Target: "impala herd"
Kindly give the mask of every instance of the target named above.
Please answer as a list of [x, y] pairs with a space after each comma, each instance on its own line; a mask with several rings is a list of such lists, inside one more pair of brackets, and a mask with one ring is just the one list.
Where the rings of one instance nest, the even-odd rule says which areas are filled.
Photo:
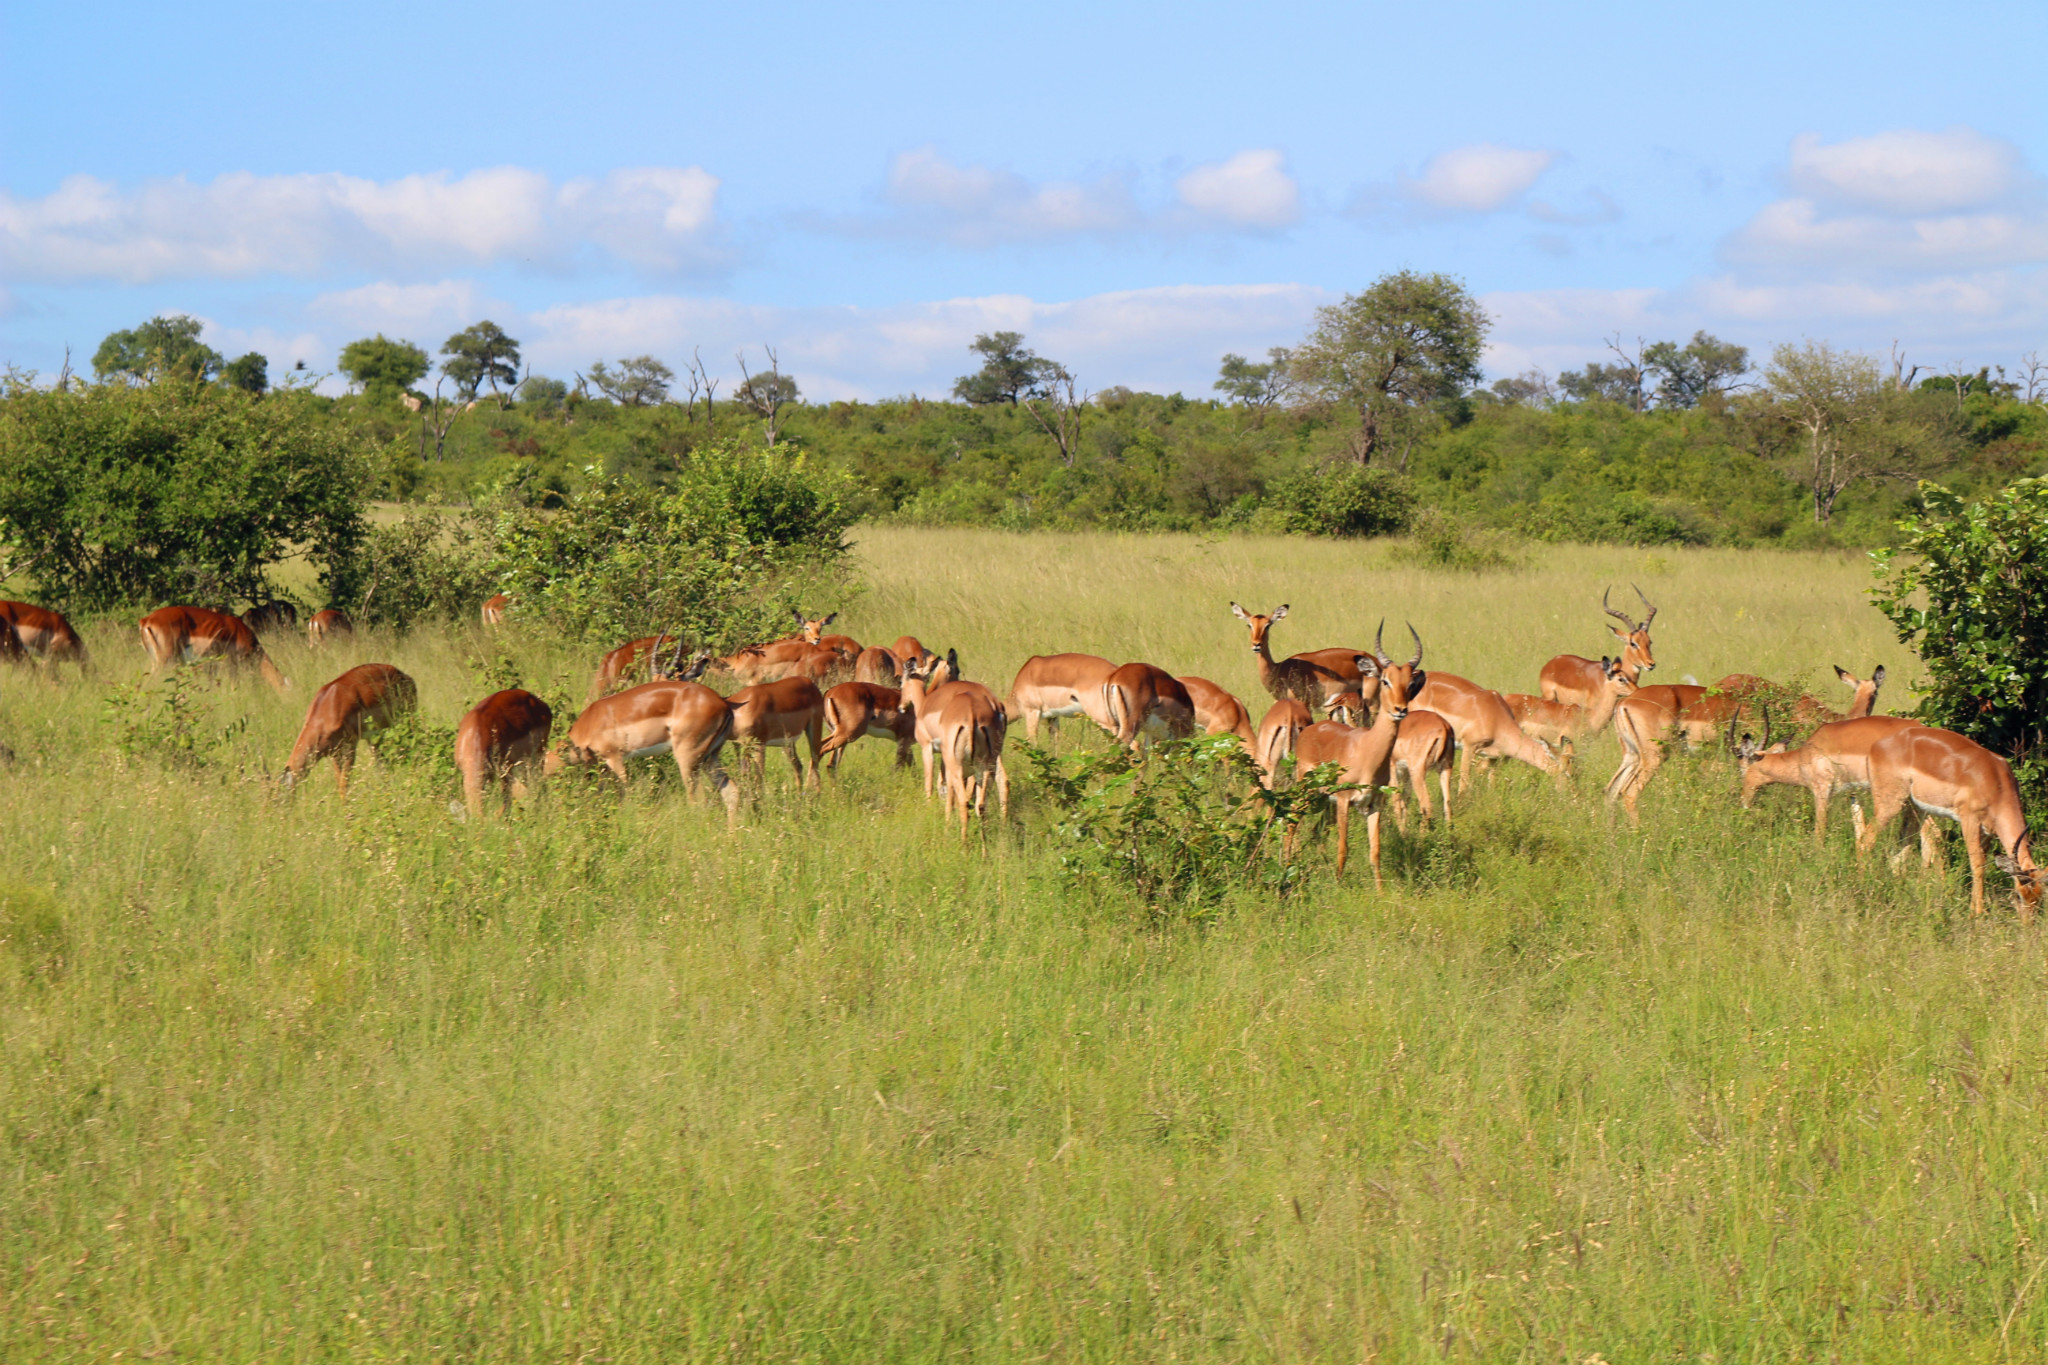
[[[1798, 749], [1774, 742], [1764, 679], [1736, 673], [1713, 685], [1644, 683], [1656, 666], [1650, 631], [1658, 610], [1637, 590], [1648, 614], [1639, 622], [1601, 600], [1620, 651], [1597, 659], [1560, 654], [1541, 669], [1538, 695], [1500, 693], [1423, 666], [1424, 644], [1411, 625], [1412, 658], [1398, 664], [1383, 651], [1383, 627], [1370, 649], [1328, 648], [1275, 659], [1271, 632], [1289, 613], [1229, 609], [1247, 628], [1260, 682], [1274, 700], [1259, 723], [1226, 687], [1150, 665], [1069, 652], [1028, 658], [1004, 697], [963, 675], [956, 651], [941, 657], [907, 634], [885, 648], [824, 632], [837, 616], [796, 617], [797, 634], [716, 657], [664, 634], [624, 643], [602, 658], [582, 711], [558, 741], [548, 704], [519, 688], [486, 696], [459, 721], [454, 750], [468, 812], [480, 817], [492, 793], [504, 810], [527, 778], [601, 763], [624, 785], [630, 758], [670, 754], [692, 799], [706, 780], [737, 822], [742, 798], [721, 760], [729, 742], [765, 777], [766, 749], [785, 749], [802, 790], [864, 736], [893, 742], [899, 769], [920, 755], [927, 799], [938, 790], [964, 838], [992, 788], [1006, 816], [1009, 784], [1002, 757], [1010, 721], [1020, 717], [1031, 742], [1064, 719], [1084, 719], [1141, 757], [1153, 741], [1198, 733], [1235, 736], [1269, 788], [1331, 763], [1344, 784], [1335, 794], [1338, 874], [1348, 859], [1351, 812], [1362, 807], [1375, 883], [1379, 886], [1382, 798], [1405, 829], [1408, 793], [1432, 821], [1431, 775], [1449, 822], [1453, 757], [1465, 792], [1474, 762], [1522, 761], [1566, 786], [1576, 745], [1611, 726], [1623, 755], [1605, 793], [1636, 821], [1639, 799], [1675, 741], [1694, 748], [1724, 736], [1736, 753], [1745, 809], [1772, 783], [1805, 787], [1813, 797], [1815, 840], [1824, 840], [1831, 797], [1868, 788], [1875, 812], [1851, 804], [1859, 854], [1907, 809], [1918, 812], [1923, 863], [1934, 862], [1938, 816], [1960, 824], [1971, 864], [1973, 913], [1985, 911], [1983, 835], [1991, 835], [2023, 916], [2032, 919], [2048, 877], [2035, 863], [2018, 790], [2007, 762], [1962, 735], [1874, 712], [1884, 669], [1864, 680], [1835, 668], [1853, 695], [1845, 717], [1807, 696], [1785, 708], [1794, 723], [1818, 726]], [[359, 738], [418, 707], [414, 680], [390, 664], [368, 663], [347, 670], [316, 693], [281, 780], [289, 788], [323, 758], [331, 759], [344, 797]], [[163, 607], [138, 624], [152, 672], [207, 658], [254, 671], [280, 692], [290, 685], [263, 649], [262, 636], [296, 629], [296, 610], [274, 602], [240, 616], [196, 606]], [[84, 642], [61, 615], [26, 603], [0, 602], [0, 658], [89, 667]], [[306, 643], [316, 649], [354, 632], [346, 614], [329, 608], [308, 621]], [[518, 603], [502, 593], [481, 609], [485, 626], [501, 624]], [[1763, 740], [1735, 731], [1751, 715], [1762, 722]], [[739, 685], [726, 695], [699, 680], [709, 674]]]

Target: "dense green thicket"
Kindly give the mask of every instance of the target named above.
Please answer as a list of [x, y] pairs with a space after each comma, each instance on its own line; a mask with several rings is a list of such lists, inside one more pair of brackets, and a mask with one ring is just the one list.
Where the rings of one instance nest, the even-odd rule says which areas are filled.
[[[2048, 410], [1986, 393], [1909, 395], [1926, 441], [1910, 466], [1886, 467], [1850, 485], [1834, 504], [1831, 525], [1818, 527], [1798, 468], [1800, 434], [1763, 401], [1643, 412], [1602, 400], [1533, 406], [1461, 399], [1438, 429], [1416, 443], [1404, 471], [1380, 462], [1362, 479], [1353, 461], [1357, 416], [1327, 408], [1250, 408], [1111, 389], [1084, 406], [1071, 462], [1026, 407], [909, 400], [787, 406], [779, 416], [779, 441], [857, 479], [861, 515], [922, 524], [990, 525], [1008, 528], [1234, 529], [1370, 535], [1399, 529], [1415, 505], [1545, 540], [1638, 543], [1875, 545], [1889, 540], [1897, 516], [1915, 507], [1914, 478], [1932, 475], [1969, 494], [2048, 469]], [[676, 478], [699, 446], [740, 432], [758, 440], [759, 420], [735, 405], [620, 406], [604, 399], [478, 407], [454, 423], [439, 462], [418, 418], [394, 403], [333, 399], [335, 419], [359, 425], [372, 443], [409, 439], [421, 458], [394, 472], [388, 491], [397, 497], [432, 491], [460, 500], [513, 475], [561, 495], [581, 485], [586, 467], [659, 485]]]

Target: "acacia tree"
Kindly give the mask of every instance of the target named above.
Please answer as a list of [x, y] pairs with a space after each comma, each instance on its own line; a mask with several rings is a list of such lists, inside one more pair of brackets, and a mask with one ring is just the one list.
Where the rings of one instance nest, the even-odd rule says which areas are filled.
[[1285, 393], [1291, 354], [1287, 347], [1272, 347], [1265, 362], [1252, 362], [1242, 355], [1227, 353], [1222, 357], [1218, 378], [1211, 387], [1231, 401], [1256, 413], [1277, 405]]
[[1807, 341], [1801, 345], [1779, 344], [1764, 377], [1765, 389], [1778, 413], [1801, 434], [1799, 451], [1790, 458], [1791, 472], [1809, 487], [1815, 524], [1829, 526], [1838, 497], [1858, 480], [1907, 477], [1917, 473], [1927, 454], [1928, 433], [1905, 411], [1905, 396], [1884, 381], [1876, 360], [1859, 353], [1839, 351], [1824, 342]]
[[1084, 392], [1077, 395], [1075, 378], [1065, 367], [1054, 362], [1040, 362], [1041, 372], [1039, 382], [1022, 397], [1022, 404], [1040, 426], [1056, 442], [1064, 466], [1072, 468], [1080, 432], [1082, 414], [1089, 396]]
[[675, 378], [672, 369], [650, 355], [622, 359], [614, 369], [601, 359], [591, 366], [588, 381], [621, 406], [636, 407], [660, 404], [666, 401]]
[[999, 331], [977, 336], [968, 348], [984, 357], [982, 368], [974, 374], [957, 378], [952, 389], [956, 397], [972, 405], [983, 406], [1006, 402], [1015, 406], [1028, 396], [1042, 391], [1045, 385], [1064, 372], [1057, 363], [1038, 356], [1023, 345], [1023, 335], [1019, 332]]
[[1385, 450], [1398, 446], [1402, 469], [1415, 442], [1431, 424], [1439, 404], [1461, 394], [1480, 379], [1480, 354], [1491, 320], [1459, 281], [1447, 275], [1404, 270], [1381, 278], [1362, 292], [1318, 310], [1313, 330], [1291, 356], [1290, 373], [1306, 392], [1327, 403], [1356, 410], [1360, 425], [1353, 449], [1358, 464], [1369, 465]]
[[1641, 352], [1642, 367], [1661, 376], [1655, 395], [1660, 406], [1671, 408], [1693, 408], [1715, 395], [1727, 393], [1750, 367], [1747, 348], [1723, 341], [1701, 330], [1683, 347], [1667, 340], [1652, 344]]
[[493, 322], [484, 320], [450, 337], [442, 348], [442, 354], [448, 358], [441, 367], [467, 399], [474, 399], [483, 386], [488, 385], [500, 411], [504, 409], [507, 391], [519, 383], [520, 344]]
[[157, 316], [135, 328], [114, 332], [105, 337], [93, 356], [94, 371], [102, 380], [117, 379], [151, 384], [162, 378], [211, 379], [220, 372], [224, 359], [199, 339], [205, 325], [198, 319], [179, 314]]
[[426, 375], [431, 367], [430, 357], [424, 350], [408, 341], [390, 339], [379, 333], [372, 338], [359, 339], [344, 346], [339, 357], [337, 368], [374, 400], [394, 398], [409, 389]]

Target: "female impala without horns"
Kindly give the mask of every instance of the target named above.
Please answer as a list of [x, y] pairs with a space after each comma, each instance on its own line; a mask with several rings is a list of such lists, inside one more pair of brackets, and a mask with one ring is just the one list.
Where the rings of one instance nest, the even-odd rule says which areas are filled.
[[288, 682], [266, 655], [254, 632], [240, 619], [232, 615], [192, 606], [161, 607], [138, 623], [143, 644], [150, 657], [152, 674], [173, 665], [220, 657], [234, 668], [253, 664], [267, 683], [280, 692], [287, 688]]
[[543, 771], [551, 777], [565, 765], [604, 764], [624, 787], [628, 782], [627, 759], [668, 751], [673, 755], [692, 801], [697, 797], [699, 772], [705, 774], [726, 805], [729, 823], [738, 822], [740, 792], [722, 767], [721, 751], [733, 731], [733, 712], [718, 693], [694, 680], [706, 661], [701, 659], [678, 678], [650, 682], [601, 699], [587, 707], [572, 726], [566, 739], [549, 751]]
[[281, 780], [290, 789], [323, 757], [333, 761], [341, 796], [345, 798], [358, 743], [368, 725], [386, 726], [417, 707], [417, 689], [413, 679], [392, 665], [373, 663], [353, 667], [321, 688], [314, 697]]
[[21, 648], [28, 654], [49, 665], [68, 661], [77, 667], [82, 678], [88, 667], [87, 652], [82, 640], [65, 617], [58, 613], [32, 604], [14, 601], [0, 601], [0, 620], [10, 626]]
[[465, 714], [456, 730], [455, 765], [462, 778], [466, 808], [473, 817], [482, 816], [485, 790], [494, 785], [500, 792], [502, 813], [509, 811], [519, 773], [544, 760], [553, 721], [551, 709], [539, 698], [521, 689], [508, 689], [490, 695]]
[[2015, 780], [2006, 761], [1954, 731], [1910, 725], [1878, 741], [1868, 752], [1874, 815], [1856, 842], [1859, 855], [1872, 850], [1879, 832], [1910, 805], [1922, 812], [1921, 842], [1924, 865], [1933, 865], [1935, 841], [1934, 816], [1956, 820], [1961, 827], [1971, 868], [1973, 914], [1984, 914], [1984, 852], [1980, 836], [1988, 831], [1999, 843], [1998, 866], [2012, 876], [2022, 920], [2031, 921], [2039, 907], [2048, 873], [2035, 865], [2030, 845], [2030, 834]]
[[1274, 698], [1293, 697], [1314, 710], [1327, 706], [1330, 699], [1358, 687], [1364, 675], [1360, 665], [1361, 651], [1335, 647], [1292, 656], [1276, 663], [1271, 655], [1269, 637], [1271, 626], [1288, 616], [1289, 604], [1283, 604], [1269, 615], [1248, 613], [1234, 601], [1229, 605], [1234, 616], [1247, 624], [1261, 683]]
[[[983, 814], [988, 785], [996, 786], [1002, 816], [1008, 818], [1008, 780], [1001, 756], [1006, 741], [1007, 715], [1003, 706], [984, 685], [960, 679], [957, 654], [950, 651], [945, 659], [925, 667], [905, 661], [902, 704], [915, 712], [915, 742], [923, 752], [927, 799], [932, 791], [933, 754], [937, 753], [943, 767], [948, 820], [957, 808], [965, 843], [969, 812]], [[950, 679], [930, 688], [931, 679], [942, 672]]]
[[[1062, 718], [1084, 716], [1113, 735], [1120, 727], [1108, 711], [1104, 688], [1117, 666], [1094, 655], [1068, 653], [1028, 658], [1016, 676], [1007, 703], [1007, 711], [1023, 720], [1028, 739], [1035, 743], [1041, 719], [1056, 733], [1056, 722]], [[932, 672], [929, 664], [922, 671], [928, 682]]]

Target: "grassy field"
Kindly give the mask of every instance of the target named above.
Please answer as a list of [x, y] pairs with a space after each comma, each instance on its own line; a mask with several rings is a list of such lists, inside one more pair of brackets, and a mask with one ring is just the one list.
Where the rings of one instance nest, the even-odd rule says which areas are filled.
[[[781, 767], [737, 834], [653, 764], [623, 801], [596, 784], [559, 783], [506, 822], [455, 819], [453, 778], [430, 763], [363, 768], [344, 807], [324, 769], [292, 800], [272, 789], [311, 687], [352, 661], [386, 658], [416, 675], [430, 727], [510, 677], [579, 698], [593, 660], [529, 638], [430, 633], [319, 659], [280, 647], [295, 692], [198, 687], [187, 759], [121, 754], [107, 690], [141, 678], [132, 625], [104, 625], [90, 684], [0, 678], [0, 811], [15, 851], [0, 909], [0, 1361], [1143, 1360], [1888, 1361], [2041, 1359], [2048, 1336], [2043, 939], [2005, 909], [1971, 923], [1965, 874], [1895, 876], [1849, 855], [1845, 825], [1816, 853], [1803, 792], [1735, 809], [1733, 767], [1713, 757], [1667, 764], [1632, 831], [1599, 804], [1613, 744], [1592, 745], [1570, 797], [1523, 769], [1462, 801], [1454, 828], [1393, 843], [1384, 896], [1358, 867], [1278, 906], [1247, 897], [1202, 927], [1062, 883], [1027, 786], [1011, 826], [964, 853], [878, 743], [857, 747], [836, 787], [800, 800]], [[999, 686], [1027, 653], [1076, 648], [1205, 674], [1264, 709], [1244, 632], [1226, 606], [1293, 604], [1277, 642], [1290, 651], [1422, 631], [1431, 667], [1526, 691], [1551, 653], [1601, 649], [1600, 588], [1637, 582], [1658, 602], [1659, 681], [1743, 669], [1834, 684], [1826, 665], [1890, 666], [1896, 707], [1915, 668], [1864, 601], [1862, 562], [1759, 553], [1556, 549], [1527, 571], [1479, 576], [1404, 568], [1377, 545], [870, 530], [860, 546], [872, 587], [837, 623], [863, 640], [912, 631]]]

